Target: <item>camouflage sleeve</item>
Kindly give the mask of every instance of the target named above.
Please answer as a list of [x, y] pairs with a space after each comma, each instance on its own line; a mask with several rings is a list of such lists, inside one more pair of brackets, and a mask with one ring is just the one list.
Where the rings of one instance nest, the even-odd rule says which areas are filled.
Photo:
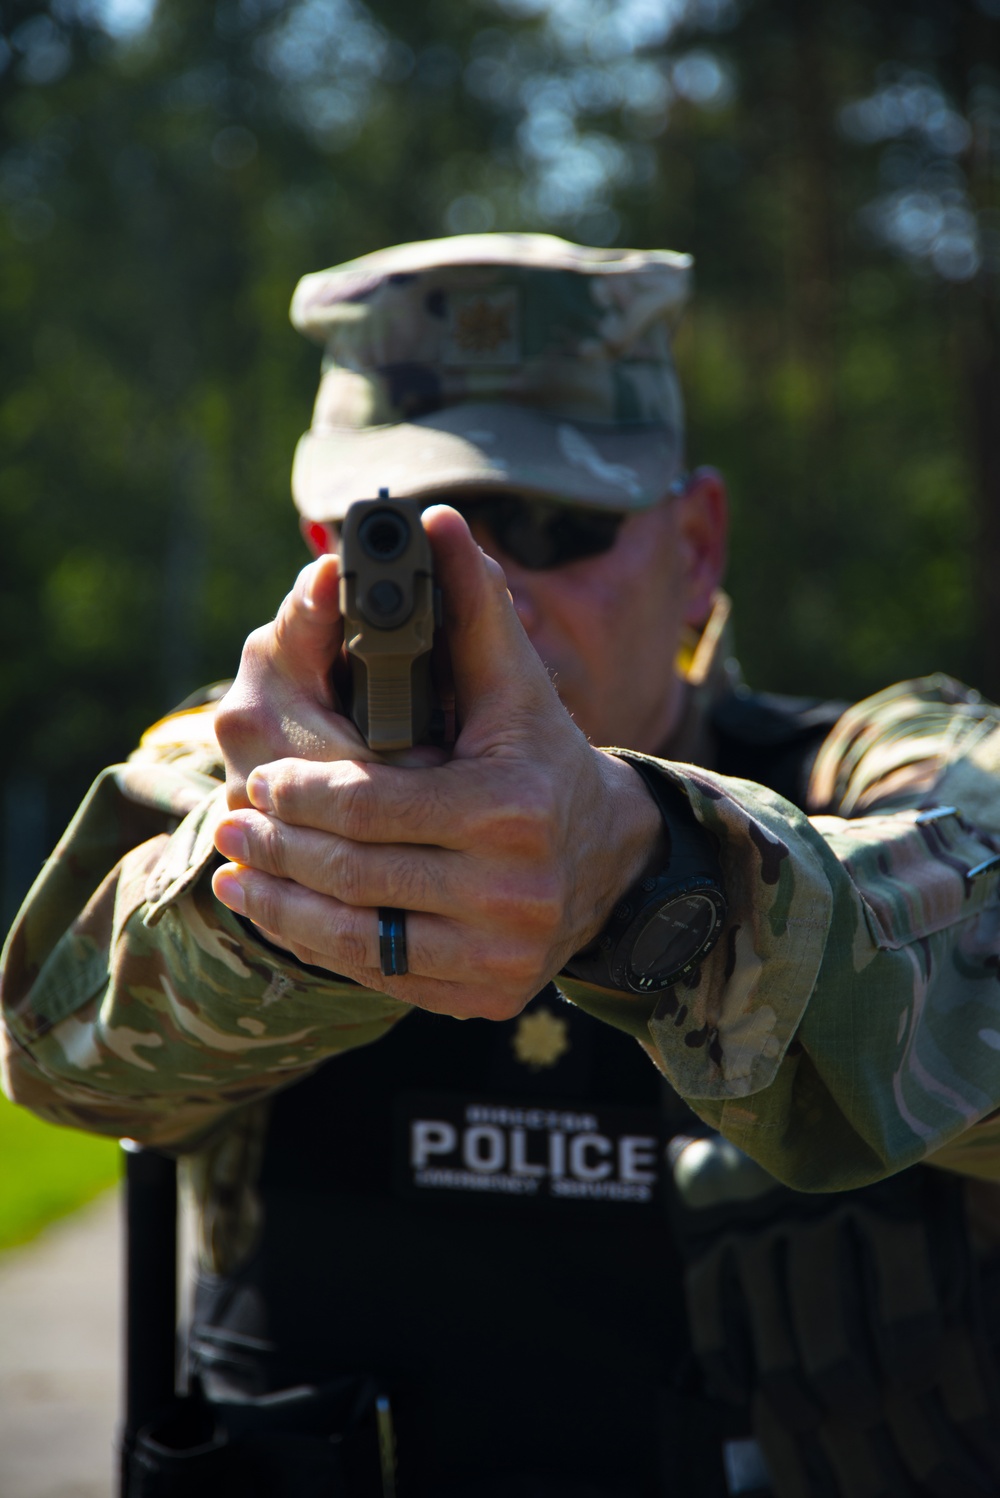
[[806, 1191], [859, 1186], [922, 1159], [989, 1179], [1000, 1179], [1000, 1126], [989, 1116], [1000, 1107], [1000, 710], [942, 677], [893, 687], [846, 713], [822, 748], [811, 780], [812, 817], [760, 786], [683, 765], [655, 761], [664, 776], [688, 798], [698, 818], [719, 840], [730, 906], [727, 930], [689, 987], [668, 989], [657, 1001], [606, 991], [560, 976], [567, 998], [637, 1036], [670, 1082], [698, 1113], [788, 1185]]
[[209, 718], [205, 724], [181, 729], [154, 730], [132, 761], [100, 776], [29, 894], [6, 943], [0, 967], [4, 1090], [51, 1121], [162, 1146], [187, 1146], [204, 1138], [222, 1118], [299, 1078], [329, 1056], [377, 1039], [408, 1010], [406, 1005], [331, 977], [326, 980], [257, 942], [214, 897], [205, 874], [214, 856], [212, 831], [225, 802]]

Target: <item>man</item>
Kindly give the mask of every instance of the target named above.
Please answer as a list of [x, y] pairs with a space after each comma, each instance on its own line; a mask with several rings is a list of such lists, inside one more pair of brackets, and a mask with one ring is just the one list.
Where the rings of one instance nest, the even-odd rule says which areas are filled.
[[[847, 712], [750, 695], [726, 652], [723, 486], [714, 472], [682, 473], [682, 417], [668, 334], [687, 292], [688, 261], [664, 253], [585, 249], [541, 236], [470, 236], [383, 251], [300, 283], [292, 319], [326, 348], [313, 426], [297, 453], [292, 488], [315, 553], [274, 622], [250, 636], [234, 687], [156, 724], [127, 764], [102, 776], [26, 903], [6, 950], [7, 1088], [47, 1117], [183, 1152], [200, 1215], [201, 1269], [188, 1361], [215, 1400], [371, 1371], [395, 1401], [401, 1470], [412, 1494], [965, 1493], [1000, 1491], [992, 1361], [973, 1302], [995, 1247], [998, 911], [1000, 738], [996, 710], [944, 678], [897, 687]], [[347, 504], [383, 489], [425, 501], [455, 692], [455, 746], [379, 762], [340, 710], [330, 672], [341, 645], [334, 546]], [[948, 1169], [980, 1180], [963, 1197]]]

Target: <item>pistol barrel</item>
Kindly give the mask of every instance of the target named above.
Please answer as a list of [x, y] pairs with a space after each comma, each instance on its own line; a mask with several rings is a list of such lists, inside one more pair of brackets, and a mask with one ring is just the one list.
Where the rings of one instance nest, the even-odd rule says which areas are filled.
[[342, 524], [340, 550], [340, 606], [345, 626], [345, 644], [352, 661], [352, 718], [372, 749], [382, 751], [403, 749], [428, 740], [434, 705], [429, 663], [435, 622], [432, 552], [421, 522], [421, 504], [415, 500], [392, 500], [384, 489], [376, 500], [356, 501], [348, 509]]

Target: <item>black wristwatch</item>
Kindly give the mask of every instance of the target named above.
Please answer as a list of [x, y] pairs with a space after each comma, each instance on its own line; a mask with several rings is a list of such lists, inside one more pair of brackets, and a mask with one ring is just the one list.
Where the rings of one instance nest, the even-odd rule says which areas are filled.
[[658, 993], [691, 976], [717, 943], [728, 911], [714, 837], [697, 821], [683, 793], [668, 786], [655, 768], [629, 755], [628, 762], [642, 776], [661, 812], [669, 845], [667, 864], [663, 872], [647, 874], [626, 892], [598, 937], [566, 963], [566, 974], [603, 986], [639, 993]]

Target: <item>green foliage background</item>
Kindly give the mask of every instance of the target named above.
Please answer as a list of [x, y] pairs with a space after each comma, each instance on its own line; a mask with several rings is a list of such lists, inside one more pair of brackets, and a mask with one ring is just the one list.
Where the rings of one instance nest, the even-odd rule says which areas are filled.
[[45, 1224], [79, 1207], [115, 1182], [121, 1174], [121, 1152], [116, 1141], [48, 1124], [0, 1096], [0, 1246], [0, 1251], [30, 1240]]
[[[999, 692], [997, 593], [1000, 389], [996, 300], [1000, 250], [1000, 4], [992, 0], [519, 0], [159, 0], [1, 0], [0, 34], [0, 784], [6, 785], [7, 914], [39, 856], [100, 766], [125, 754], [143, 727], [200, 683], [232, 674], [245, 633], [272, 612], [303, 557], [288, 494], [289, 460], [316, 390], [317, 356], [287, 325], [287, 304], [298, 275], [400, 240], [479, 228], [551, 230], [584, 240], [693, 250], [698, 293], [678, 346], [690, 407], [690, 461], [718, 463], [732, 484], [738, 645], [750, 680], [773, 689], [857, 696], [903, 675], [943, 668]], [[24, 832], [25, 794], [41, 809]]]

